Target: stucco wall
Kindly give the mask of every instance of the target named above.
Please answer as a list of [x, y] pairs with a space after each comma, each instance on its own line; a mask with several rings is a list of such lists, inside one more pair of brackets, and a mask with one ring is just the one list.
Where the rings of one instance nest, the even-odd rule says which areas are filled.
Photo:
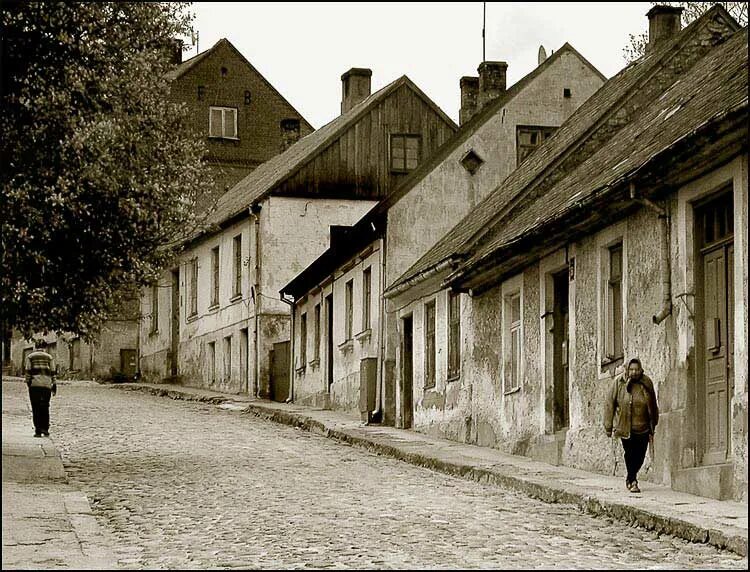
[[[521, 125], [544, 126], [559, 126], [587, 99], [603, 84], [603, 80], [576, 56], [566, 52], [547, 69], [535, 78], [493, 117], [483, 124], [412, 188], [388, 213], [388, 255], [386, 284], [390, 285], [414, 263], [481, 200], [516, 168], [516, 126]], [[473, 176], [459, 162], [471, 148], [485, 161]], [[571, 88], [571, 98], [563, 97], [563, 88]]]

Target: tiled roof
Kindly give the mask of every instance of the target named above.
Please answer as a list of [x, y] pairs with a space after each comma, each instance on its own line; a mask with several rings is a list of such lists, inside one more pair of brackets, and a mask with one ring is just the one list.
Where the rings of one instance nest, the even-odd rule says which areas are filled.
[[368, 241], [374, 240], [379, 235], [375, 232], [371, 232], [371, 224], [381, 229], [381, 219], [384, 213], [402, 198], [425, 176], [432, 171], [481, 127], [517, 96], [520, 92], [544, 71], [565, 54], [572, 53], [604, 80], [607, 80], [596, 68], [569, 44], [565, 43], [562, 47], [520, 80], [476, 114], [460, 128], [456, 135], [447, 141], [423, 163], [416, 168], [389, 196], [384, 198], [367, 213], [350, 231], [350, 235], [353, 239], [350, 244], [331, 248], [281, 291], [298, 296], [307, 284], [311, 287], [356, 253], [356, 249], [364, 247], [357, 238], [361, 235], [368, 237]]
[[616, 187], [663, 152], [707, 125], [748, 105], [748, 30], [744, 28], [699, 61], [680, 79], [676, 82], [635, 121], [625, 127], [612, 139], [548, 192], [515, 216], [508, 217], [507, 224], [497, 225], [499, 230], [476, 250], [465, 264], [467, 268], [501, 248], [509, 245], [532, 229], [539, 230], [549, 221], [559, 218], [571, 209], [579, 206], [592, 196]]
[[608, 81], [568, 118], [564, 124], [540, 147], [528, 157], [492, 192], [473, 209], [429, 251], [387, 289], [391, 291], [419, 274], [449, 259], [461, 259], [471, 253], [473, 244], [481, 237], [491, 231], [506, 211], [522, 197], [527, 195], [561, 159], [583, 142], [592, 131], [616, 109], [655, 72], [663, 61], [668, 58], [717, 11], [726, 12], [717, 5], [674, 37], [656, 49], [632, 63]]
[[319, 129], [302, 138], [287, 150], [263, 163], [219, 198], [216, 209], [210, 217], [209, 223], [217, 224], [232, 218], [247, 208], [253, 203], [267, 196], [275, 187], [294, 174], [301, 168], [338, 139], [341, 135], [392, 93], [402, 86], [408, 86], [416, 92], [451, 125], [456, 126], [451, 119], [438, 107], [406, 76], [402, 76], [369, 96], [357, 105]]

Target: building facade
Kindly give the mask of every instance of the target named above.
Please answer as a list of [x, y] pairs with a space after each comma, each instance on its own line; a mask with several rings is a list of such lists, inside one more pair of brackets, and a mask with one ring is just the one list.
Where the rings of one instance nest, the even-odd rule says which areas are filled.
[[[333, 228], [353, 225], [381, 198], [455, 132], [456, 126], [424, 93], [405, 76], [370, 95], [370, 70], [354, 68], [342, 76], [342, 114], [327, 125], [296, 143], [283, 153], [263, 164], [223, 195], [212, 218], [213, 228], [189, 242], [176, 269], [163, 275], [158, 288], [158, 322], [170, 324], [169, 328], [150, 334], [141, 327], [141, 368], [146, 378], [156, 379], [177, 376], [186, 384], [220, 388], [227, 391], [247, 391], [255, 395], [283, 400], [289, 395], [289, 350], [290, 322], [289, 307], [276, 295], [281, 287], [329, 247]], [[220, 284], [232, 284], [235, 276], [244, 286], [228, 299]], [[144, 317], [152, 315], [153, 293], [143, 292], [142, 307]], [[229, 245], [239, 244], [242, 252], [235, 256]], [[218, 304], [214, 295], [217, 282], [219, 286]]]
[[[603, 403], [611, 385], [631, 357], [639, 357], [656, 386], [662, 416], [656, 432], [655, 453], [644, 466], [643, 478], [702, 496], [747, 500], [747, 35], [721, 7], [715, 7], [680, 33], [680, 9], [657, 7], [651, 10], [649, 54], [610, 80], [537, 152], [386, 291], [388, 303], [398, 317], [397, 416], [399, 425], [454, 439], [606, 474], [625, 474], [620, 449], [603, 432]], [[429, 364], [443, 362], [449, 366], [433, 379]], [[459, 363], [459, 375], [450, 375], [450, 363]], [[657, 32], [672, 29], [679, 33], [661, 37]], [[660, 26], [665, 18], [675, 25]]]
[[297, 402], [361, 413], [362, 418], [393, 423], [395, 408], [393, 371], [383, 359], [388, 333], [382, 297], [385, 286], [427, 250], [538, 145], [604, 83], [604, 77], [567, 43], [513, 86], [506, 87], [506, 62], [484, 62], [479, 67], [479, 78], [462, 77], [460, 84], [462, 95], [461, 130], [381, 202], [350, 231], [280, 292], [293, 301], [293, 396]]

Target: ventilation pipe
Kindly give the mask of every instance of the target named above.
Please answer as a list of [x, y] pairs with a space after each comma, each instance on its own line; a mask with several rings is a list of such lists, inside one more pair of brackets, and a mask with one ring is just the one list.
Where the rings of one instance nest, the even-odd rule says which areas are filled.
[[648, 199], [637, 196], [635, 185], [632, 181], [630, 184], [630, 198], [656, 212], [661, 222], [660, 228], [661, 236], [660, 261], [660, 268], [662, 291], [662, 308], [652, 319], [654, 324], [659, 324], [665, 320], [672, 312], [671, 277], [670, 258], [669, 251], [670, 243], [669, 236], [670, 218], [666, 210]]

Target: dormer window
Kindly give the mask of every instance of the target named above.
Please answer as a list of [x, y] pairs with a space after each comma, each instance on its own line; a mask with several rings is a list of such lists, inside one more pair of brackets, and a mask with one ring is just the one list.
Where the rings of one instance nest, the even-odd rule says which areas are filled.
[[556, 127], [528, 126], [519, 126], [517, 129], [517, 164], [519, 164], [548, 138], [556, 131]]
[[468, 151], [460, 162], [463, 167], [472, 175], [480, 168], [484, 161], [473, 149]]
[[224, 107], [210, 107], [209, 122], [209, 137], [213, 138], [238, 139], [237, 122], [237, 109]]
[[403, 134], [394, 135], [390, 138], [390, 170], [393, 172], [403, 173], [408, 172], [416, 168], [419, 162], [420, 155], [421, 139], [421, 135]]

